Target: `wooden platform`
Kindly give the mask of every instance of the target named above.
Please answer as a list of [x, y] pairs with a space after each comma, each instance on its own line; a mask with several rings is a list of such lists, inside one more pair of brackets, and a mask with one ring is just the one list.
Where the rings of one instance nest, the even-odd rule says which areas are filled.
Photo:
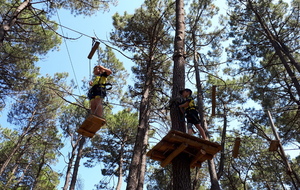
[[83, 123], [79, 128], [77, 131], [80, 134], [84, 136], [92, 138], [99, 129], [104, 125], [105, 125], [106, 121], [105, 119], [99, 117], [94, 115], [90, 115], [90, 116], [86, 118], [86, 119]]
[[167, 165], [178, 155], [182, 153], [188, 154], [191, 158], [190, 167], [194, 168], [195, 167], [201, 167], [201, 163], [208, 159], [212, 159], [216, 153], [221, 150], [221, 146], [217, 143], [212, 142], [198, 138], [194, 136], [179, 131], [171, 130], [164, 138], [147, 153], [147, 156], [154, 160], [161, 161], [161, 166], [163, 167]]

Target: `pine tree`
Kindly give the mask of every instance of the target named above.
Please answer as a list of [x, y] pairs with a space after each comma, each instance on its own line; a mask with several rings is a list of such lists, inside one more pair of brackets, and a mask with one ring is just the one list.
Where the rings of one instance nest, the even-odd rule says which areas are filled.
[[136, 82], [134, 86], [130, 86], [130, 93], [132, 98], [134, 98], [139, 106], [135, 106], [139, 111], [139, 122], [133, 155], [131, 162], [127, 186], [127, 189], [141, 189], [143, 188], [146, 163], [146, 152], [148, 143], [149, 127], [152, 118], [156, 117], [156, 109], [162, 105], [166, 99], [165, 96], [165, 91], [169, 83], [169, 69], [170, 63], [168, 60], [166, 55], [170, 46], [169, 28], [164, 24], [169, 15], [170, 9], [165, 1], [145, 1], [141, 8], [137, 9], [133, 15], [129, 15], [125, 12], [123, 17], [116, 13], [113, 18], [115, 30], [111, 34], [111, 38], [118, 47], [124, 51], [132, 52], [134, 55], [132, 59], [136, 64], [132, 69], [132, 70], [136, 76]]
[[[19, 129], [15, 132], [13, 132], [13, 139], [6, 138], [8, 146], [1, 156], [2, 161], [0, 167], [0, 173], [3, 180], [4, 187], [18, 187], [18, 185], [26, 187], [43, 187], [55, 188], [55, 184], [57, 184], [58, 174], [49, 167], [48, 163], [54, 162], [58, 153], [57, 150], [62, 146], [59, 138], [57, 135], [58, 132], [55, 123], [56, 116], [58, 115], [62, 101], [56, 94], [54, 90], [54, 83], [63, 86], [63, 80], [65, 76], [57, 74], [54, 79], [41, 77], [36, 80], [38, 84], [24, 94], [16, 96], [17, 102], [13, 104], [12, 109], [9, 113], [9, 122], [14, 125]], [[53, 178], [48, 176], [50, 173]]]

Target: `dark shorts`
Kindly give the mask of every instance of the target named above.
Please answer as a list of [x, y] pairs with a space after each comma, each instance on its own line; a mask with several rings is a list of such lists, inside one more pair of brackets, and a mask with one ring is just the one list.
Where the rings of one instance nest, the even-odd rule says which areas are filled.
[[106, 89], [102, 87], [96, 86], [94, 86], [89, 90], [88, 95], [89, 100], [91, 100], [97, 97], [101, 98], [105, 98], [106, 96]]
[[198, 111], [194, 109], [186, 111], [186, 115], [185, 116], [187, 120], [187, 123], [198, 124], [202, 123], [201, 122], [198, 114]]

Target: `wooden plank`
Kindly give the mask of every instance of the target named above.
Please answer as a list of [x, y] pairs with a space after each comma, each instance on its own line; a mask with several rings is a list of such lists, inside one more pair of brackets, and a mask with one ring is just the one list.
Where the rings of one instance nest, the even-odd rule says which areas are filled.
[[92, 48], [88, 56], [88, 59], [92, 59], [93, 56], [96, 50], [98, 49], [100, 42], [95, 42], [95, 43]]
[[214, 84], [212, 87], [212, 112], [211, 116], [215, 116], [216, 101], [216, 87]]
[[[214, 154], [221, 150], [221, 146], [219, 147], [212, 146], [208, 144], [206, 144], [206, 140], [201, 141], [203, 142], [192, 140], [193, 139], [188, 139], [178, 135], [174, 134], [172, 139], [169, 139], [169, 142], [176, 143], [185, 143], [191, 146], [196, 149], [200, 149], [200, 148], [204, 150], [209, 154], [215, 155]], [[209, 142], [208, 140], [207, 142]]]
[[202, 164], [202, 162], [198, 162], [196, 163], [192, 166], [190, 167], [193, 168], [197, 167], [201, 168]]
[[187, 147], [189, 146], [185, 143], [182, 143], [179, 147], [172, 152], [165, 160], [161, 162], [161, 166], [163, 167], [170, 163], [173, 159], [174, 158], [178, 155]]
[[269, 151], [277, 151], [279, 146], [279, 140], [271, 140], [270, 147], [269, 146]]
[[194, 157], [190, 164], [191, 167], [194, 167], [195, 163], [199, 162], [197, 161], [199, 160], [206, 155], [206, 152], [204, 150], [200, 149], [196, 156]]
[[159, 151], [165, 151], [167, 149], [173, 149], [177, 148], [173, 145], [175, 144], [172, 144], [166, 141], [161, 140], [161, 141], [152, 148], [146, 155], [146, 156], [150, 156], [152, 155], [152, 151], [154, 150]]
[[[89, 115], [91, 116], [88, 116], [81, 126], [79, 128], [77, 131], [78, 133], [83, 135], [86, 136], [91, 137], [91, 135], [92, 134], [94, 134], [106, 123], [105, 119], [98, 117], [94, 115]], [[92, 133], [90, 134], [88, 133]]]
[[148, 154], [149, 153], [148, 151], [147, 156], [148, 156], [152, 159], [161, 161], [165, 160], [167, 156], [165, 155], [161, 152], [156, 150], [152, 150], [151, 153], [151, 155]]
[[173, 135], [171, 134], [179, 135], [177, 136], [183, 137], [188, 139], [193, 140], [200, 143], [215, 147], [218, 147], [221, 151], [221, 146], [217, 143], [216, 143], [206, 140], [200, 138], [192, 135], [190, 135], [186, 133], [181, 132], [176, 130], [172, 130], [167, 134], [171, 136]]
[[232, 155], [234, 158], [237, 158], [239, 151], [240, 144], [241, 140], [240, 137], [237, 137], [235, 140], [234, 146], [233, 150]]
[[95, 134], [96, 133], [91, 133], [81, 128], [80, 127], [77, 131], [78, 133], [84, 136], [92, 138]]

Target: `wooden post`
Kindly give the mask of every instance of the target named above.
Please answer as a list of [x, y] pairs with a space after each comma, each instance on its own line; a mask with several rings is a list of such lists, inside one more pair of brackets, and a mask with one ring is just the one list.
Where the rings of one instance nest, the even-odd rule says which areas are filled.
[[269, 148], [269, 151], [277, 151], [279, 146], [279, 141], [277, 140], [271, 140]]
[[273, 131], [274, 135], [277, 141], [278, 139], [279, 143], [279, 150], [281, 154], [283, 160], [286, 166], [287, 172], [289, 174], [293, 173], [292, 172], [292, 171], [287, 158], [281, 143], [280, 138], [276, 130], [272, 117], [268, 109], [267, 113], [271, 124], [271, 127]]
[[216, 85], [213, 85], [212, 88], [212, 112], [211, 116], [215, 116], [216, 101]]
[[93, 56], [96, 50], [98, 49], [100, 42], [95, 42], [95, 43], [92, 48], [88, 56], [88, 59], [92, 59]]
[[235, 139], [234, 147], [233, 149], [232, 156], [235, 158], [237, 158], [239, 151], [239, 150], [241, 139], [242, 138], [238, 137]]

